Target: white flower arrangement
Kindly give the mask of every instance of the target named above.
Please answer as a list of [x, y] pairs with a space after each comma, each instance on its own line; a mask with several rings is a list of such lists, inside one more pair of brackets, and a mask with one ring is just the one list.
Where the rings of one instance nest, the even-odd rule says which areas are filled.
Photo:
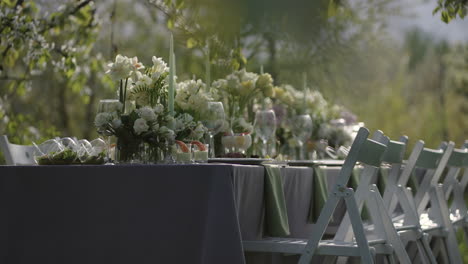
[[176, 91], [175, 102], [176, 106], [184, 112], [189, 112], [194, 116], [198, 116], [206, 111], [207, 106], [209, 102], [213, 100], [210, 93], [205, 91], [207, 86], [200, 80], [188, 80], [178, 84]]

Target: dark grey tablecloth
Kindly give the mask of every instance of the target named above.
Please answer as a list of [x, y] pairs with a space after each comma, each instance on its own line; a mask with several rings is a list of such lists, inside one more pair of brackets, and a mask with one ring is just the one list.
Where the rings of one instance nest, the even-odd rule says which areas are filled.
[[231, 263], [235, 264], [244, 263], [240, 234], [233, 193], [233, 165], [206, 165], [168, 166], [154, 166], [66, 166], [0, 167], [0, 263], [11, 264], [23, 263], [72, 264], [111, 263], [115, 264], [174, 263]]

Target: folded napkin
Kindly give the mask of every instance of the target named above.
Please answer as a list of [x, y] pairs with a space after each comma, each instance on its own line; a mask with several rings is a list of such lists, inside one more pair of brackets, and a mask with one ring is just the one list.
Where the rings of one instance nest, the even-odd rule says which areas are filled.
[[265, 233], [270, 236], [282, 237], [290, 235], [286, 204], [284, 196], [280, 167], [276, 165], [268, 165], [264, 164], [265, 170], [264, 192], [265, 208]]
[[[323, 207], [328, 198], [328, 187], [326, 171], [325, 172], [326, 166], [313, 166], [314, 178], [314, 188], [313, 195], [311, 199], [308, 218], [308, 223], [314, 223], [317, 221]], [[359, 181], [359, 176], [362, 169], [361, 167], [355, 167], [352, 174], [351, 181], [348, 185], [355, 189]], [[334, 216], [332, 214], [331, 222], [335, 222]]]
[[308, 222], [315, 223], [318, 218], [325, 203], [328, 197], [328, 186], [326, 177], [326, 173], [323, 166], [313, 166], [313, 171], [314, 175], [313, 180], [313, 194], [311, 199], [308, 218]]

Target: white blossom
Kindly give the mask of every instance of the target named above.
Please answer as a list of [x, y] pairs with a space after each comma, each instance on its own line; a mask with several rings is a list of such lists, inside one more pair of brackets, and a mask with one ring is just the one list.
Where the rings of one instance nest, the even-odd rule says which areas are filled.
[[139, 108], [137, 111], [137, 112], [141, 118], [145, 119], [144, 120], [152, 122], [157, 120], [157, 116], [151, 107], [145, 106], [146, 107]]
[[163, 105], [158, 103], [154, 108], [154, 112], [157, 114], [162, 114], [164, 110], [164, 106]]
[[162, 58], [158, 58], [155, 56], [152, 57], [153, 66], [151, 69], [151, 78], [152, 78], [156, 80], [163, 74], [169, 72], [169, 67], [168, 69], [167, 65]]
[[105, 73], [110, 74], [110, 75], [113, 80], [120, 80], [125, 79], [129, 77], [133, 69], [133, 65], [132, 64], [131, 59], [128, 58], [119, 54], [120, 55], [117, 55], [114, 63], [112, 63], [108, 64], [109, 68], [109, 70]]
[[135, 120], [133, 128], [136, 134], [138, 135], [144, 132], [148, 131], [149, 127], [146, 120], [142, 118], [137, 118], [139, 119]]

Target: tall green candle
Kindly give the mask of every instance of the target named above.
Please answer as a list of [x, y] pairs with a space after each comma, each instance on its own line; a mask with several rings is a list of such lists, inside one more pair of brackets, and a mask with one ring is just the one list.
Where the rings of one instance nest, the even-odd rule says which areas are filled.
[[211, 81], [211, 77], [210, 52], [209, 43], [207, 43], [206, 48], [206, 59], [205, 63], [206, 71], [206, 81], [205, 79], [207, 91], [210, 91]]
[[171, 32], [170, 43], [169, 66], [169, 80], [168, 103], [169, 113], [173, 116], [175, 115], [174, 108], [174, 103], [175, 75], [175, 64], [174, 51], [173, 36]]

